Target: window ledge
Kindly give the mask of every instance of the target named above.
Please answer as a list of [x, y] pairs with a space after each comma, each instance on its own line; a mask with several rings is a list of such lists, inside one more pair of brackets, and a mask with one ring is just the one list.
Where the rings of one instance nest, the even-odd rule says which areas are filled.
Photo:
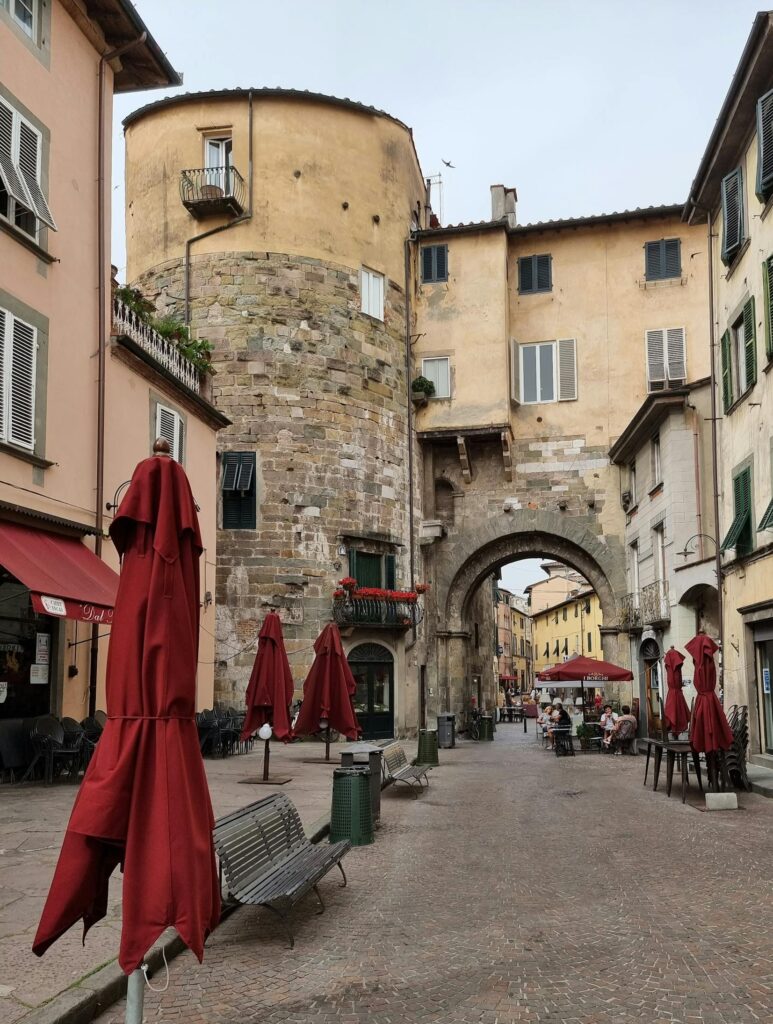
[[725, 415], [730, 415], [740, 406], [751, 393], [753, 391], [756, 381], [747, 387], [743, 393], [739, 395], [725, 411]]
[[56, 262], [61, 262], [59, 258], [53, 256], [46, 250], [37, 244], [31, 237], [2, 218], [0, 218], [0, 230], [12, 237], [22, 245], [33, 253], [40, 259], [48, 264], [52, 264]]
[[687, 278], [682, 276], [681, 273], [672, 277], [651, 279], [644, 278], [639, 280], [638, 284], [641, 289], [657, 288], [678, 286], [682, 287], [687, 284]]
[[626, 511], [627, 519], [628, 524], [638, 512], [638, 503]]
[[648, 497], [653, 498], [663, 491], [663, 481], [658, 481], [648, 492]]
[[519, 296], [531, 295], [540, 294], [548, 294], [552, 292], [552, 286], [549, 288], [533, 289], [526, 291], [518, 290]]
[[5, 442], [0, 441], [0, 454], [6, 454], [15, 457], [36, 467], [46, 469], [58, 464], [26, 450]]
[[746, 252], [749, 248], [751, 239], [748, 236], [743, 243], [735, 256], [731, 261], [725, 275], [725, 279], [728, 280], [731, 278]]

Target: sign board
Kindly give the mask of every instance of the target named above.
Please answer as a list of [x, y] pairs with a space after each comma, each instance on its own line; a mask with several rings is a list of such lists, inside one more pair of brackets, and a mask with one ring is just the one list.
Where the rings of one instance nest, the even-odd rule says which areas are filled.
[[763, 692], [768, 695], [772, 694], [771, 693], [771, 681], [770, 668], [764, 668], [762, 673], [763, 677]]
[[7, 699], [8, 687], [8, 683], [5, 681], [0, 681], [0, 704], [4, 703]]
[[66, 606], [64, 600], [44, 595], [39, 595], [44, 611], [51, 615], [66, 616]]
[[35, 663], [41, 665], [48, 665], [50, 662], [50, 635], [46, 633], [36, 633], [36, 646]]
[[39, 665], [35, 664], [30, 667], [30, 685], [47, 685], [48, 681], [48, 665]]

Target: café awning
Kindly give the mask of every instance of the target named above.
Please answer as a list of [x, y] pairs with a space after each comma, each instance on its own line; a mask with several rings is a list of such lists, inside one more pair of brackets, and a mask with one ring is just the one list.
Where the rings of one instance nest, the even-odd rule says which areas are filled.
[[30, 590], [33, 607], [40, 614], [85, 621], [111, 623], [119, 576], [77, 538], [60, 535], [8, 522], [1, 522], [0, 527], [0, 565]]

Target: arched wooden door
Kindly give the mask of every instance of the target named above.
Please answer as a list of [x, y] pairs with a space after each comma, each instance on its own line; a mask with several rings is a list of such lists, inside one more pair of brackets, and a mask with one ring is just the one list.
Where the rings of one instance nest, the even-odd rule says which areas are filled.
[[394, 660], [391, 652], [380, 644], [366, 643], [355, 647], [348, 653], [348, 661], [357, 686], [354, 703], [363, 739], [384, 739], [394, 736]]

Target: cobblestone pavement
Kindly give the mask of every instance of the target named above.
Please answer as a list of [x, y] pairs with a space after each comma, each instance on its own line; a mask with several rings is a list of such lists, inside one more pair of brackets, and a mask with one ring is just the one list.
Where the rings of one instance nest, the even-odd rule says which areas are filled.
[[[773, 951], [771, 867], [773, 862], [773, 802], [743, 794], [738, 812], [706, 813], [698, 808], [642, 787], [644, 759], [590, 755], [558, 760], [515, 726], [502, 725], [493, 744], [464, 744], [443, 752], [430, 789], [419, 798], [389, 789], [382, 797], [382, 826], [374, 846], [354, 850], [347, 858], [348, 889], [338, 888], [333, 873], [321, 885], [328, 912], [317, 917], [310, 898], [296, 910], [296, 947], [291, 952], [266, 909], [240, 908], [211, 938], [202, 967], [187, 953], [173, 963], [168, 991], [146, 994], [146, 1020], [217, 1024], [456, 1024], [679, 1022], [683, 1024], [752, 1024], [773, 1018]], [[101, 1024], [123, 1021], [122, 1004], [102, 1015]]]
[[[121, 876], [117, 872], [112, 880], [107, 918], [91, 930], [84, 946], [79, 927], [72, 928], [40, 959], [31, 954], [31, 946], [56, 863], [77, 787], [64, 781], [48, 788], [38, 784], [0, 785], [0, 1024], [12, 1024], [25, 1016], [31, 1008], [39, 1006], [116, 958], [120, 937], [121, 915]], [[329, 811], [332, 767], [304, 764], [302, 759], [322, 755], [325, 748], [316, 743], [299, 743], [288, 747], [272, 743], [271, 774], [293, 776], [290, 784], [281, 788], [295, 801], [305, 826]], [[249, 754], [205, 761], [215, 815], [221, 816], [273, 791], [270, 787], [241, 785], [239, 781], [247, 777], [260, 777], [262, 769], [262, 743]], [[337, 743], [330, 754], [337, 765], [341, 760]]]

